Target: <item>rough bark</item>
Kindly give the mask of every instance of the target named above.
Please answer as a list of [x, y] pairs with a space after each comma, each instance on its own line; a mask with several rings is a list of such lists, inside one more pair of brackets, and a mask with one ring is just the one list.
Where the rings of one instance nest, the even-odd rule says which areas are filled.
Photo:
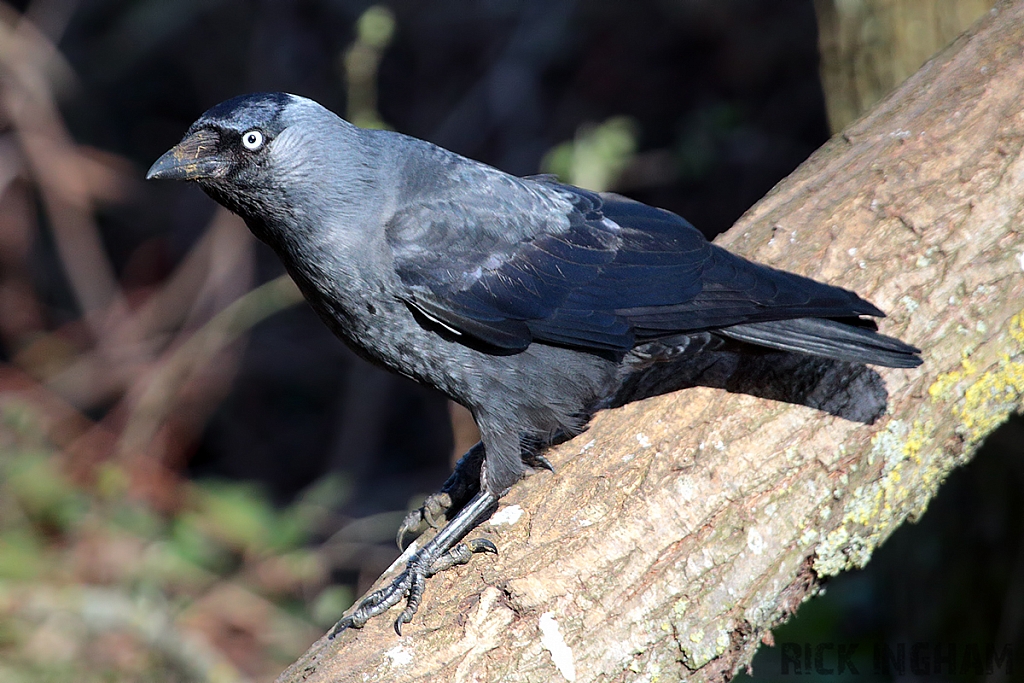
[[855, 3], [844, 0], [813, 0], [819, 31], [821, 62], [820, 70], [829, 122], [833, 132], [842, 130], [918, 69], [928, 59], [950, 43], [994, 5], [996, 0], [861, 0]]
[[[792, 614], [823, 578], [867, 562], [873, 550], [901, 524], [920, 515], [948, 472], [969, 459], [982, 438], [1024, 402], [1024, 1], [1001, 3], [979, 26], [926, 65], [876, 108], [826, 145], [744, 216], [719, 242], [749, 257], [856, 290], [890, 313], [880, 329], [923, 347], [925, 366], [911, 371], [812, 363], [812, 372], [774, 355], [761, 379], [777, 388], [753, 393], [784, 396], [786, 383], [802, 384], [793, 403], [752, 396], [730, 379], [644, 400], [598, 414], [590, 431], [548, 453], [558, 472], [534, 475], [511, 491], [494, 519], [478, 531], [494, 539], [501, 555], [482, 557], [430, 580], [421, 611], [399, 639], [385, 617], [331, 641], [320, 639], [279, 681], [725, 681], [752, 657], [764, 633]], [[887, 391], [887, 409], [868, 425], [883, 400]]]

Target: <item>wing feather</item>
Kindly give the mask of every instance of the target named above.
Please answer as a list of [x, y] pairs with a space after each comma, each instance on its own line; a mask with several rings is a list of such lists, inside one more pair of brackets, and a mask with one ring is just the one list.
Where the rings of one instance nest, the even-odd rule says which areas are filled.
[[[809, 317], [879, 316], [883, 313], [851, 292], [747, 261], [707, 242], [699, 231], [677, 215], [614, 195], [599, 194], [559, 184], [550, 179], [514, 179], [501, 174], [502, 192], [480, 192], [464, 201], [450, 200], [432, 210], [422, 204], [397, 212], [386, 230], [396, 255], [396, 270], [408, 289], [406, 301], [429, 320], [507, 352], [521, 351], [534, 341], [602, 351], [626, 352], [639, 342], [686, 333], [696, 333], [741, 324]], [[416, 245], [403, 244], [403, 236], [416, 236]]]

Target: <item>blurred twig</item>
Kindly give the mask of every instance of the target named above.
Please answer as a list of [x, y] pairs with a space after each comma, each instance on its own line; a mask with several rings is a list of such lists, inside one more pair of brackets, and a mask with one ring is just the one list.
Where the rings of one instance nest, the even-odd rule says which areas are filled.
[[161, 287], [145, 300], [139, 308], [123, 320], [119, 336], [118, 363], [110, 363], [110, 355], [95, 351], [80, 354], [74, 361], [63, 366], [59, 372], [45, 376], [47, 385], [79, 406], [87, 407], [109, 401], [122, 394], [164, 348], [172, 343], [176, 329], [183, 324], [186, 330], [200, 326], [214, 312], [239, 296], [251, 286], [252, 272], [250, 245], [252, 240], [238, 218], [224, 210], [219, 210], [201, 238]]
[[117, 453], [121, 455], [143, 451], [174, 404], [176, 393], [191, 375], [207, 363], [220, 351], [259, 321], [280, 310], [301, 301], [301, 294], [288, 276], [280, 276], [243, 296], [220, 312], [173, 351], [157, 368], [144, 386], [140, 395], [133, 405], [129, 419], [118, 443]]
[[[0, 107], [15, 143], [0, 147], [0, 178], [6, 186], [20, 172], [28, 174], [40, 196], [59, 257], [90, 334], [88, 349], [42, 329], [29, 344], [12, 349], [15, 360], [80, 409], [114, 404], [108, 413], [123, 418], [116, 454], [148, 452], [149, 443], [182, 404], [184, 387], [202, 376], [214, 382], [193, 393], [189, 412], [178, 428], [197, 429], [231, 379], [230, 361], [210, 366], [210, 361], [255, 321], [300, 299], [293, 285], [282, 279], [224, 309], [250, 289], [253, 275], [251, 239], [236, 217], [220, 210], [208, 230], [167, 282], [134, 311], [130, 310], [102, 243], [93, 215], [96, 199], [117, 195], [111, 188], [127, 181], [109, 174], [115, 165], [78, 147], [68, 135], [56, 106], [56, 92], [74, 79], [53, 45], [33, 24], [0, 4]], [[28, 234], [39, 229], [23, 220], [3, 232], [22, 245], [33, 239]], [[40, 322], [26, 321], [6, 336], [19, 345], [26, 328], [41, 328]], [[371, 43], [383, 47], [379, 23], [369, 20], [365, 31]], [[18, 262], [27, 259], [27, 249], [15, 250], [4, 272], [18, 273]], [[30, 289], [21, 296], [19, 311], [30, 311], [34, 300]], [[3, 283], [8, 294], [26, 290], [17, 280]]]
[[125, 314], [126, 306], [91, 214], [92, 202], [86, 178], [88, 174], [80, 154], [61, 123], [53, 93], [51, 74], [56, 66], [65, 78], [69, 70], [64, 68], [51, 44], [30, 22], [23, 20], [13, 23], [10, 10], [0, 12], [0, 74], [3, 109], [19, 142], [27, 168], [36, 182], [49, 220], [55, 243], [75, 295], [96, 338], [102, 338], [104, 327]]
[[377, 73], [380, 61], [393, 36], [395, 28], [394, 16], [390, 10], [382, 5], [373, 5], [360, 16], [356, 24], [356, 39], [342, 56], [341, 65], [345, 73], [348, 92], [348, 105], [347, 118], [356, 125], [368, 128], [387, 128], [377, 109]]

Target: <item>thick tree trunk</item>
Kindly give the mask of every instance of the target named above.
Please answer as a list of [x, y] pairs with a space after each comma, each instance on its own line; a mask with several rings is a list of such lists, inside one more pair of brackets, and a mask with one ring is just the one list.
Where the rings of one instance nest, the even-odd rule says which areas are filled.
[[[713, 380], [714, 368], [702, 386], [637, 402], [597, 415], [589, 432], [549, 452], [558, 474], [540, 473], [514, 488], [491, 523], [480, 528], [501, 550], [430, 580], [421, 610], [399, 639], [387, 617], [317, 644], [282, 676], [280, 681], [542, 681], [725, 680], [750, 660], [763, 636], [813, 593], [822, 578], [864, 563], [897, 526], [920, 515], [950, 469], [967, 461], [982, 438], [1024, 402], [1024, 0], [1000, 4], [979, 26], [929, 63], [864, 118], [828, 143], [748, 213], [719, 242], [757, 260], [854, 289], [890, 313], [880, 329], [923, 347], [925, 366], [916, 370], [877, 370], [770, 356], [759, 380]], [[753, 394], [790, 397], [805, 406], [740, 393], [752, 382], [766, 386]], [[885, 413], [869, 423], [888, 393]]]
[[818, 24], [821, 61], [821, 76], [830, 126], [834, 132], [842, 130], [918, 69], [925, 61], [949, 44], [995, 4], [995, 0], [863, 0], [856, 2], [845, 0], [813, 0]]

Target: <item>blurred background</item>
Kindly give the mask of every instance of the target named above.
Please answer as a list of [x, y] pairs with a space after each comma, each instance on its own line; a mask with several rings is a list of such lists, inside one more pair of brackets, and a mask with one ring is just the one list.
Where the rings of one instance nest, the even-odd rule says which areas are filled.
[[[393, 128], [517, 174], [551, 172], [590, 189], [611, 189], [682, 214], [711, 237], [725, 230], [780, 179], [989, 9], [991, 0], [589, 0], [465, 0], [374, 4], [352, 0], [39, 0], [0, 5], [0, 681], [272, 681], [398, 556], [393, 537], [403, 514], [444, 481], [454, 460], [475, 440], [473, 421], [441, 396], [365, 364], [334, 339], [299, 297], [273, 254], [195, 187], [142, 181], [145, 170], [209, 106], [243, 92], [278, 89], [311, 97], [360, 125]], [[865, 570], [841, 576], [775, 635], [776, 642], [862, 642], [859, 680], [871, 680], [872, 643], [1024, 644], [1024, 424], [1018, 418], [996, 433], [973, 463], [952, 476], [919, 524], [900, 529]], [[780, 679], [779, 648], [763, 648], [754, 664], [755, 681]], [[931, 680], [1013, 680], [1004, 670], [958, 670]]]

